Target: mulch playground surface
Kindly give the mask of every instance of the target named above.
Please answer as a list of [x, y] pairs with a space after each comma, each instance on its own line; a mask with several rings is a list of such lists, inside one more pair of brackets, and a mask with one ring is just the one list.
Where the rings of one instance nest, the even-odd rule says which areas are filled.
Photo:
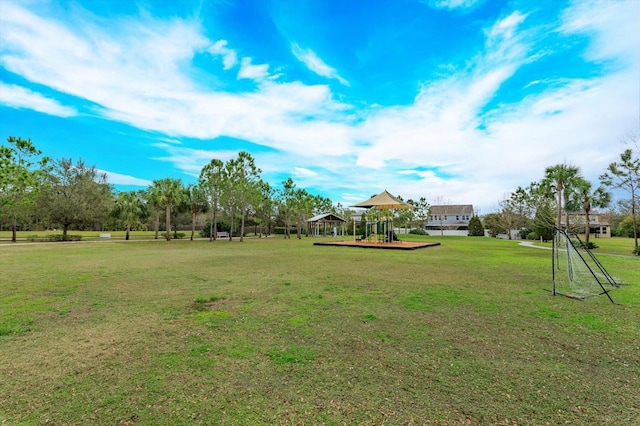
[[413, 250], [430, 247], [438, 246], [441, 243], [425, 242], [414, 242], [402, 241], [384, 242], [361, 240], [363, 241], [349, 240], [347, 241], [339, 241], [315, 242], [314, 245], [321, 246], [335, 246], [346, 247], [365, 248], [391, 250]]

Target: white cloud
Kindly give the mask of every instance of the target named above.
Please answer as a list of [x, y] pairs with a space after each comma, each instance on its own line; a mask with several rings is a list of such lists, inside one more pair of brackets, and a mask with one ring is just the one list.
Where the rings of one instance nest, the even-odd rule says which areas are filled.
[[167, 156], [154, 158], [156, 160], [170, 163], [175, 167], [187, 174], [193, 177], [198, 177], [203, 167], [213, 159], [219, 159], [224, 162], [237, 156], [237, 152], [229, 150], [211, 150], [195, 149], [172, 145], [164, 143], [156, 143], [154, 146], [167, 152]]
[[456, 9], [468, 9], [472, 8], [486, 0], [432, 0], [432, 3], [435, 8], [442, 9], [447, 9], [451, 10]]
[[[103, 117], [162, 134], [175, 141], [182, 137], [206, 140], [227, 136], [271, 148], [255, 156], [261, 168], [272, 173], [295, 173], [299, 187], [310, 186], [343, 192], [344, 205], [361, 201], [383, 189], [410, 199], [426, 196], [429, 201], [441, 196], [453, 203], [473, 203], [486, 214], [501, 196], [542, 177], [546, 166], [566, 160], [581, 166], [587, 177], [594, 179], [619, 152], [611, 145], [638, 120], [638, 34], [631, 30], [638, 2], [578, 3], [564, 14], [560, 31], [590, 37], [587, 60], [611, 60], [617, 64], [616, 70], [593, 78], [545, 80], [545, 76], [522, 85], [536, 86], [537, 92], [517, 101], [484, 111], [503, 85], [523, 67], [538, 59], [548, 46], [537, 45], [542, 36], [526, 26], [530, 16], [514, 11], [485, 29], [486, 42], [468, 62], [452, 68], [445, 78], [423, 81], [412, 105], [360, 108], [336, 100], [329, 86], [277, 81], [269, 75], [270, 64], [254, 65], [247, 56], [238, 65], [238, 56], [223, 39], [214, 43], [202, 35], [199, 24], [177, 19], [162, 21], [147, 18], [144, 22], [114, 21], [108, 30], [83, 17], [72, 16], [69, 24], [38, 16], [14, 3], [3, 3], [0, 25], [3, 29], [0, 65], [27, 80], [93, 102]], [[203, 51], [222, 58], [224, 71], [238, 66], [238, 77], [260, 82], [248, 93], [225, 93], [197, 85], [190, 77], [191, 57]], [[155, 145], [167, 153], [156, 160], [167, 162], [194, 177], [211, 158], [230, 159], [238, 153], [223, 149], [195, 149], [172, 142]], [[312, 51], [293, 44], [292, 51], [310, 70], [324, 77], [348, 83]], [[70, 111], [52, 99], [47, 113]], [[35, 108], [39, 94], [33, 93], [28, 104], [23, 100], [21, 108]]]
[[9, 107], [19, 109], [21, 108], [34, 110], [40, 112], [61, 117], [69, 117], [77, 115], [77, 111], [73, 108], [61, 104], [57, 101], [20, 86], [5, 84], [0, 81], [0, 103]]
[[640, 15], [640, 1], [580, 0], [574, 0], [572, 7], [566, 9], [563, 15], [563, 21], [560, 29], [563, 33], [586, 35], [590, 37], [591, 42], [587, 51], [586, 58], [591, 61], [606, 60], [614, 59], [628, 66], [638, 66], [640, 59], [640, 31], [638, 31], [638, 19]]
[[237, 55], [236, 51], [231, 49], [227, 48], [227, 40], [219, 40], [208, 48], [209, 53], [215, 56], [223, 56], [223, 69], [228, 70], [234, 67], [237, 63]]
[[303, 167], [294, 167], [294, 171], [296, 176], [307, 177], [314, 177], [318, 175], [318, 173]]
[[269, 66], [268, 64], [253, 65], [251, 58], [244, 57], [241, 62], [241, 66], [238, 75], [238, 79], [242, 79], [263, 80], [269, 76], [268, 70]]
[[306, 66], [311, 71], [323, 77], [331, 79], [335, 79], [345, 86], [349, 86], [349, 82], [340, 76], [336, 69], [333, 68], [328, 65], [320, 58], [319, 58], [315, 52], [309, 49], [303, 49], [296, 43], [292, 43], [291, 46], [293, 55]]
[[107, 180], [110, 184], [117, 185], [123, 185], [142, 186], [140, 187], [148, 186], [152, 183], [151, 181], [113, 172], [98, 169], [97, 172], [106, 174]]

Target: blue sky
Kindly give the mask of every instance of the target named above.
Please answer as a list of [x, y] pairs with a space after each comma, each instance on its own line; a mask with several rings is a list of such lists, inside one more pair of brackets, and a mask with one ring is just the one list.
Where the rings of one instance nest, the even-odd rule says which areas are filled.
[[385, 189], [406, 199], [424, 197], [432, 204], [474, 204], [482, 215], [497, 210], [498, 202], [517, 188], [541, 179], [547, 166], [565, 162], [581, 167], [582, 173], [596, 185], [600, 174], [626, 147], [620, 140], [640, 127], [640, 0], [571, 1], [427, 0], [340, 0], [87, 1], [0, 0], [0, 139], [15, 136], [30, 138], [48, 157], [82, 159], [104, 172], [119, 191], [144, 188], [153, 180], [170, 176], [194, 183], [202, 167], [214, 157], [226, 161], [242, 149], [253, 154], [265, 180], [277, 187], [289, 176], [302, 188], [349, 206]]

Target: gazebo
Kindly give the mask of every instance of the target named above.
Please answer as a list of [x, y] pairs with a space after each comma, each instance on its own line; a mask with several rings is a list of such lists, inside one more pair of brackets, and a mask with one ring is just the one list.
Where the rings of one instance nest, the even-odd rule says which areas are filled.
[[320, 214], [309, 219], [308, 218], [307, 224], [310, 236], [337, 236], [339, 235], [344, 236], [345, 232], [344, 227], [346, 220], [334, 214], [327, 213], [325, 214]]
[[[381, 193], [372, 197], [369, 199], [351, 206], [352, 207], [380, 210], [411, 209], [414, 207], [402, 201], [395, 197], [385, 190]], [[386, 242], [392, 242], [394, 236], [392, 228], [390, 225], [392, 218], [388, 215], [382, 224], [382, 229], [379, 229], [380, 221], [375, 221], [370, 224], [374, 224], [374, 231], [370, 235], [383, 235]], [[354, 239], [355, 237], [355, 228], [354, 230]]]

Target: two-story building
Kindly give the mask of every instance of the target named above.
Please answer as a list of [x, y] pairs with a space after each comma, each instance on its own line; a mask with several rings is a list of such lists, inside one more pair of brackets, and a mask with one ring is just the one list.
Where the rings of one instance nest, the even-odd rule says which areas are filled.
[[[605, 216], [599, 213], [590, 213], [589, 218], [590, 238], [611, 238], [611, 226], [605, 217]], [[586, 228], [586, 217], [584, 213], [570, 213], [569, 216], [570, 227], [579, 234], [584, 236]], [[564, 214], [562, 220], [562, 224], [563, 228], [566, 228], [566, 222]]]
[[433, 205], [430, 209], [430, 215], [425, 227], [426, 230], [468, 230], [469, 222], [474, 214], [473, 205]]

